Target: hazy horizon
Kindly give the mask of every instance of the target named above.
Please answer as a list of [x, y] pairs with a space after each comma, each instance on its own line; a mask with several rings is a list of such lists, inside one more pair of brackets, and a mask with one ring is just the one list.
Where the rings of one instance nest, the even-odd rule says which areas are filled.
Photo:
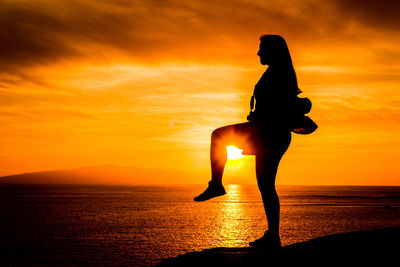
[[[129, 166], [105, 165], [100, 166], [85, 166], [73, 169], [66, 169], [46, 170], [35, 172], [18, 173], [5, 176], [0, 176], [0, 184], [46, 184], [69, 185], [89, 185], [132, 186], [167, 186], [204, 185], [207, 178], [196, 172], [190, 172], [168, 169], [148, 169]], [[251, 181], [239, 175], [233, 170], [228, 169], [224, 184], [234, 184], [248, 186], [257, 186], [256, 180]], [[322, 179], [320, 183], [310, 184], [282, 184], [278, 178], [277, 186], [356, 186], [389, 186], [400, 186], [400, 184], [389, 184], [383, 185], [379, 183], [375, 184], [326, 184]], [[185, 183], [184, 178], [189, 176], [191, 179]]]

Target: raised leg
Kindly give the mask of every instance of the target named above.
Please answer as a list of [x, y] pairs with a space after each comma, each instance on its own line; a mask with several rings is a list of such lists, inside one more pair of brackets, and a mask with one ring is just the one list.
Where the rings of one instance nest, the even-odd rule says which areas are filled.
[[212, 198], [218, 196], [226, 194], [222, 184], [222, 179], [225, 166], [227, 159], [227, 145], [234, 144], [239, 147], [243, 146], [246, 147], [246, 142], [243, 141], [249, 139], [254, 135], [255, 129], [254, 124], [248, 123], [243, 123], [239, 124], [225, 126], [214, 130], [211, 136], [210, 158], [211, 168], [211, 180], [207, 189], [193, 200], [198, 201], [204, 201]]
[[226, 193], [224, 188], [222, 184], [222, 178], [227, 158], [226, 143], [224, 138], [229, 131], [233, 131], [231, 126], [226, 126], [214, 130], [211, 136], [210, 158], [211, 168], [211, 181], [210, 181], [207, 189], [203, 193], [198, 196], [194, 198], [194, 201], [205, 201], [215, 197], [223, 195]]

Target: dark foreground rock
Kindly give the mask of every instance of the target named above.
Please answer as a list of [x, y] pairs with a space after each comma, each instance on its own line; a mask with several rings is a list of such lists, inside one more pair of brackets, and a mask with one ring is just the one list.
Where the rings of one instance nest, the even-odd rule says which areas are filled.
[[398, 266], [400, 255], [400, 227], [388, 228], [331, 235], [317, 238], [307, 241], [286, 246], [274, 251], [268, 250], [256, 250], [248, 247], [236, 248], [216, 248], [208, 249], [198, 252], [192, 252], [173, 258], [166, 259], [156, 265], [159, 266], [203, 266], [205, 267], [214, 266], [288, 266], [292, 265], [299, 266]]

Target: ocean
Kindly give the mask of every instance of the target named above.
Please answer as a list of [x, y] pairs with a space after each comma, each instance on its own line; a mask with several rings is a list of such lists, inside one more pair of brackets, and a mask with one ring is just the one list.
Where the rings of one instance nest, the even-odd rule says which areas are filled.
[[[260, 194], [256, 186], [244, 185], [226, 185], [227, 195], [202, 203], [193, 202], [193, 198], [204, 190], [206, 186], [104, 186], [70, 185], [4, 185], [0, 186], [0, 264], [37, 265], [66, 265], [151, 266], [163, 259], [192, 251], [197, 251], [214, 247], [238, 247], [247, 246], [248, 242], [260, 237], [266, 229], [266, 220]], [[277, 186], [281, 204], [281, 232], [282, 246], [330, 234], [396, 226], [400, 226], [400, 187], [344, 186]]]

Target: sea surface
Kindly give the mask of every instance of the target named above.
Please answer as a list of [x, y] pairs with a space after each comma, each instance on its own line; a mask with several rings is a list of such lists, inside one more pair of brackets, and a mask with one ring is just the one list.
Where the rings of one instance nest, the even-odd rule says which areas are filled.
[[[204, 186], [115, 186], [49, 185], [0, 185], [0, 264], [41, 265], [92, 265], [96, 264], [112, 266], [126, 265], [135, 266], [151, 266], [165, 258], [192, 251], [197, 251], [213, 247], [230, 247], [247, 246], [248, 242], [260, 237], [266, 229], [266, 219], [259, 191], [256, 186], [226, 185], [227, 195], [202, 203], [193, 202], [193, 197], [204, 191]], [[305, 186], [278, 186], [281, 205], [281, 236], [283, 245], [290, 244], [329, 234], [396, 226], [400, 226], [400, 187]]]

